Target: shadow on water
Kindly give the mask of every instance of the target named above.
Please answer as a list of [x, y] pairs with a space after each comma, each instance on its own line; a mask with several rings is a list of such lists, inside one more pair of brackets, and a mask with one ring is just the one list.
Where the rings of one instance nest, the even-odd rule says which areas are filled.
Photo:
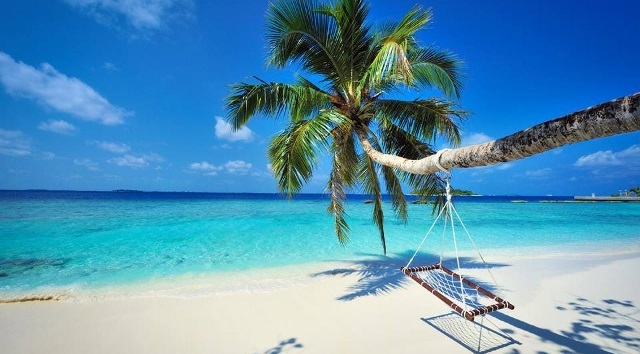
[[[361, 297], [383, 295], [402, 288], [412, 283], [411, 279], [403, 274], [400, 269], [405, 266], [413, 254], [412, 250], [391, 256], [369, 255], [364, 259], [352, 261], [349, 267], [312, 274], [312, 276], [342, 276], [355, 275], [359, 277], [356, 283], [349, 287], [347, 293], [339, 297], [339, 301], [350, 301]], [[418, 253], [411, 264], [413, 266], [434, 264], [439, 262], [439, 257], [433, 254], [425, 253]], [[486, 266], [473, 257], [459, 257], [461, 271], [468, 269], [481, 269]], [[495, 291], [495, 285], [469, 276], [468, 278], [489, 291]], [[455, 259], [443, 259], [443, 264], [450, 269], [457, 269], [457, 265]], [[486, 264], [491, 268], [503, 267], [508, 265], [496, 263]]]
[[64, 268], [65, 266], [70, 260], [66, 258], [57, 258], [53, 259], [39, 258], [5, 258], [0, 260], [0, 277], [18, 276], [19, 275], [30, 271], [36, 269], [44, 267]]
[[291, 352], [297, 349], [302, 349], [304, 346], [296, 340], [298, 339], [292, 337], [286, 340], [281, 341], [278, 345], [265, 351], [264, 354], [278, 354], [286, 352]]

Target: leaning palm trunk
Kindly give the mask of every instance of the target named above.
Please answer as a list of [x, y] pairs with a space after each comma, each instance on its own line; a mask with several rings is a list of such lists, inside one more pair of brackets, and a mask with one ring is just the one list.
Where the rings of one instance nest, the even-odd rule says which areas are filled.
[[565, 145], [640, 130], [640, 92], [588, 108], [557, 119], [548, 121], [505, 137], [490, 142], [449, 150], [443, 150], [438, 153], [419, 160], [412, 160], [393, 155], [381, 153], [373, 148], [364, 129], [358, 129], [357, 134], [367, 155], [379, 164], [415, 174], [429, 174], [439, 171], [441, 167], [445, 170], [483, 166], [516, 160], [538, 154]]

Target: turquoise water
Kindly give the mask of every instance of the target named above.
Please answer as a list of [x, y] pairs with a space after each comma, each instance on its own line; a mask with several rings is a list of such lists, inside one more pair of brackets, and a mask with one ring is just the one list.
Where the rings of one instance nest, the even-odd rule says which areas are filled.
[[[347, 204], [348, 220], [351, 230], [351, 241], [343, 248], [334, 235], [332, 218], [325, 212], [329, 201], [322, 195], [306, 195], [294, 200], [285, 200], [276, 195], [262, 194], [222, 194], [0, 191], [0, 299], [45, 291], [57, 293], [69, 288], [86, 289], [163, 279], [186, 274], [206, 274], [338, 260], [352, 260], [369, 255], [382, 255], [382, 248], [377, 231], [370, 220], [371, 205], [363, 203], [365, 197], [353, 196]], [[630, 249], [640, 246], [640, 203], [564, 203], [568, 198], [553, 198], [557, 203], [544, 203], [539, 201], [550, 198], [461, 197], [454, 199], [457, 210], [478, 247], [483, 251], [517, 253], [566, 250]], [[386, 203], [386, 233], [388, 256], [409, 258], [433, 221], [430, 205], [409, 205], [409, 223], [403, 224], [394, 218], [390, 203]], [[429, 253], [440, 253], [443, 230], [439, 226], [429, 237], [422, 251]], [[464, 251], [472, 248], [459, 224], [455, 224], [459, 249]], [[453, 252], [451, 237], [446, 237], [445, 253]], [[512, 199], [526, 199], [528, 203], [510, 203]]]

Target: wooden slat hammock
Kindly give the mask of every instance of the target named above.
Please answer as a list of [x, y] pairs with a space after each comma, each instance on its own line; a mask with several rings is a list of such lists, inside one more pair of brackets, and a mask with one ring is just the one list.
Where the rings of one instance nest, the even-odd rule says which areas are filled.
[[449, 181], [449, 174], [446, 170], [446, 201], [427, 233], [406, 266], [401, 269], [403, 273], [418, 283], [459, 314], [469, 321], [474, 321], [475, 316], [483, 315], [490, 312], [506, 308], [514, 310], [514, 305], [496, 295], [460, 274], [449, 269], [442, 264], [444, 249], [444, 244], [438, 263], [425, 266], [410, 266], [413, 261], [438, 221], [442, 219], [444, 227], [443, 238], [448, 224], [450, 225], [454, 246], [458, 273], [461, 269], [458, 253], [453, 215], [456, 216], [476, 252], [482, 261], [497, 287], [497, 283], [489, 267], [480, 253], [452, 203]]

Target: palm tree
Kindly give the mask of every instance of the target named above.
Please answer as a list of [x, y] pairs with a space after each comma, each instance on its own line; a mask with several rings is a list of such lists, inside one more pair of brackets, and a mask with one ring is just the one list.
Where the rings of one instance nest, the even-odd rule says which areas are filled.
[[[453, 54], [431, 47], [421, 47], [413, 35], [430, 21], [431, 13], [416, 6], [397, 23], [390, 23], [375, 29], [366, 22], [368, 7], [362, 0], [336, 0], [332, 5], [303, 0], [279, 0], [269, 6], [267, 13], [268, 64], [277, 68], [298, 63], [307, 77], [297, 76], [294, 84], [265, 82], [234, 84], [226, 102], [231, 124], [238, 130], [257, 114], [279, 117], [288, 116], [288, 127], [273, 137], [268, 152], [280, 191], [290, 196], [298, 191], [310, 180], [322, 152], [331, 154], [332, 168], [327, 186], [331, 199], [328, 210], [334, 217], [336, 234], [341, 244], [348, 240], [348, 228], [343, 204], [347, 190], [360, 187], [373, 197], [373, 221], [378, 227], [384, 253], [386, 249], [383, 221], [381, 176], [391, 197], [394, 211], [401, 220], [406, 220], [406, 202], [401, 186], [403, 181], [413, 189], [433, 194], [442, 189], [442, 180], [434, 173], [440, 170], [488, 165], [518, 159], [567, 144], [640, 129], [640, 94], [631, 95], [554, 120], [489, 143], [435, 153], [431, 145], [437, 137], [442, 137], [454, 146], [460, 142], [458, 123], [466, 114], [455, 103], [461, 92], [460, 62]], [[443, 98], [418, 98], [408, 101], [400, 100], [388, 95], [400, 89], [410, 90], [434, 89], [442, 93]]]
[[[373, 221], [378, 227], [383, 249], [386, 254], [382, 201], [382, 178], [396, 215], [406, 221], [407, 205], [401, 186], [403, 181], [416, 190], [429, 191], [442, 190], [442, 180], [434, 174], [417, 175], [378, 164], [357, 145], [359, 134], [365, 136], [368, 144], [378, 150], [407, 159], [420, 159], [435, 153], [430, 144], [440, 135], [452, 144], [459, 144], [460, 138], [457, 122], [466, 114], [452, 101], [460, 96], [460, 61], [451, 53], [432, 47], [420, 46], [413, 35], [430, 21], [432, 13], [415, 6], [398, 23], [390, 23], [375, 29], [366, 22], [368, 7], [363, 0], [337, 0], [332, 4], [322, 4], [305, 0], [281, 0], [269, 5], [267, 12], [268, 65], [280, 68], [298, 62], [309, 77], [298, 76], [293, 84], [266, 82], [258, 79], [258, 83], [240, 83], [233, 86], [227, 104], [230, 122], [237, 129], [245, 125], [250, 118], [260, 113], [270, 116], [288, 116], [289, 126], [272, 139], [268, 152], [280, 191], [290, 196], [299, 191], [312, 176], [320, 154], [329, 153], [332, 160], [332, 168], [327, 186], [331, 200], [328, 210], [334, 217], [336, 234], [341, 244], [348, 240], [348, 227], [343, 204], [347, 191], [359, 187], [373, 197]], [[402, 88], [418, 91], [427, 88], [439, 90], [444, 98], [418, 98], [408, 101], [386, 97], [389, 93]], [[318, 79], [315, 84], [307, 77]]]

